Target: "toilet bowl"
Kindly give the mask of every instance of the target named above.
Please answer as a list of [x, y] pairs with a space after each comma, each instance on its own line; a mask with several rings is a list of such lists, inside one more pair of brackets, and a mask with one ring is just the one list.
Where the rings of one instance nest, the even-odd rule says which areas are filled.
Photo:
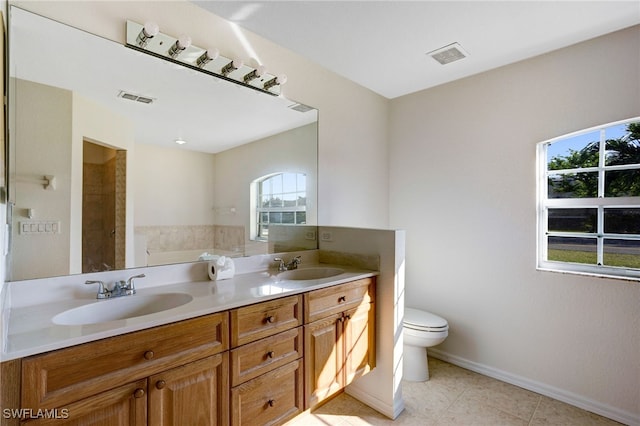
[[448, 335], [448, 324], [446, 320], [438, 316], [425, 311], [412, 308], [405, 308], [405, 312], [403, 324], [403, 339], [404, 343], [403, 352], [403, 379], [410, 381], [425, 381], [429, 379], [428, 362], [426, 348], [437, 345], [443, 342]]

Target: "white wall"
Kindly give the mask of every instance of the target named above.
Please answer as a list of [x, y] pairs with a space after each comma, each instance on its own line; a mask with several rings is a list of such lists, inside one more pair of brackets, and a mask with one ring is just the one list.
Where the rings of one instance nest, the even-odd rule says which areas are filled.
[[134, 226], [212, 225], [214, 222], [213, 212], [214, 202], [214, 155], [181, 149], [139, 144], [135, 144], [136, 165], [132, 171], [132, 179], [135, 190], [134, 197], [136, 208]]
[[390, 225], [407, 230], [406, 298], [408, 305], [426, 309], [447, 318], [450, 324], [449, 338], [437, 348], [442, 354], [467, 365], [491, 369], [559, 393], [559, 397], [617, 416], [623, 421], [640, 423], [640, 283], [536, 271], [536, 142], [599, 124], [640, 115], [640, 27], [635, 27], [512, 65], [391, 101], [390, 177]]
[[[72, 164], [70, 140], [72, 136], [72, 123], [73, 97], [72, 92], [65, 90], [22, 80], [12, 79], [10, 83], [13, 93], [19, 94], [21, 102], [16, 103], [17, 119], [11, 132], [18, 145], [11, 155], [16, 169], [20, 172], [15, 177], [15, 181], [12, 185], [17, 189], [12, 219], [12, 248], [14, 255], [11, 267], [11, 276], [27, 279], [42, 276], [43, 271], [49, 271], [53, 275], [65, 275], [69, 273], [70, 263], [70, 247], [69, 230], [73, 224], [71, 208], [72, 188]], [[34, 209], [34, 220], [59, 221], [62, 232], [55, 234], [24, 234], [20, 232], [20, 223], [32, 220], [27, 217], [27, 209]], [[44, 175], [54, 175], [56, 180], [55, 190], [47, 189], [36, 181], [43, 179]], [[41, 117], [38, 127], [33, 125], [32, 116]]]

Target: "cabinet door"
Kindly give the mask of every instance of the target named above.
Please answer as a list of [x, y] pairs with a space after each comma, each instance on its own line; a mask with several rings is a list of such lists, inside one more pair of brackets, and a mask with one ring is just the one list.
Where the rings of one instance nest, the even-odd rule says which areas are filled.
[[343, 348], [339, 344], [342, 327], [341, 314], [337, 314], [325, 319], [319, 320], [305, 326], [305, 408], [311, 408], [338, 391], [343, 387]]
[[[20, 424], [26, 426], [53, 426], [57, 425], [72, 426], [147, 426], [147, 380], [145, 379], [116, 388], [68, 405], [62, 408], [41, 411], [41, 417]], [[33, 410], [34, 415], [40, 411]]]
[[189, 425], [212, 426], [228, 424], [229, 397], [228, 362], [228, 352], [205, 358], [205, 359], [187, 364], [150, 377], [149, 382], [149, 425], [158, 426], [176, 425], [175, 426]]
[[345, 385], [347, 385], [357, 378], [365, 374], [375, 367], [375, 303], [362, 305], [356, 309], [350, 310], [344, 313], [344, 327], [342, 337], [345, 350]]

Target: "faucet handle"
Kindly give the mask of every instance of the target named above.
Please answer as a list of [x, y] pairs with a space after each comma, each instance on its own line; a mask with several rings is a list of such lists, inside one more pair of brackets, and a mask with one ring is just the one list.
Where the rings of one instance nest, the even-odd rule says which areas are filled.
[[96, 298], [100, 299], [108, 297], [108, 294], [106, 290], [105, 291], [104, 283], [103, 281], [95, 280], [87, 280], [86, 282], [85, 280], [85, 285], [95, 284], [99, 285], [97, 294]]
[[134, 281], [133, 280], [137, 278], [143, 278], [147, 276], [144, 274], [139, 274], [129, 278], [126, 283], [126, 289], [132, 293], [130, 294], [135, 294], [136, 290], [135, 288]]
[[286, 270], [285, 262], [282, 258], [278, 257], [276, 257], [275, 259], [274, 257], [274, 262], [279, 262], [279, 268], [278, 266], [279, 271], [283, 271]]

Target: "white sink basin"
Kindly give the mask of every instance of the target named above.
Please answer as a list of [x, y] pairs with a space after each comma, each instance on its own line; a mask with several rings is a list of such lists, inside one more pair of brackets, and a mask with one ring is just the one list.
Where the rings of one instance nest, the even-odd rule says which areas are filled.
[[312, 280], [333, 277], [341, 274], [345, 271], [343, 269], [330, 267], [311, 267], [309, 268], [305, 268], [286, 271], [282, 272], [278, 274], [278, 278], [284, 280]]
[[176, 308], [189, 302], [194, 298], [190, 295], [185, 293], [161, 293], [163, 294], [125, 296], [93, 303], [65, 311], [55, 316], [52, 320], [54, 324], [63, 325], [81, 325], [92, 324], [138, 317]]

